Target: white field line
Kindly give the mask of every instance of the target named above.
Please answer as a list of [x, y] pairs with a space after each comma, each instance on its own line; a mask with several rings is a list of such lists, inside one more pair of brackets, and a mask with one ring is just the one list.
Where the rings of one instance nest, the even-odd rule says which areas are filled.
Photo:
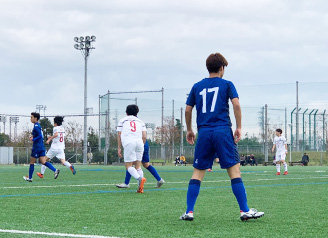
[[26, 234], [43, 235], [51, 236], [64, 237], [72, 237], [89, 238], [120, 238], [118, 237], [105, 236], [91, 235], [73, 234], [59, 233], [38, 232], [30, 231], [12, 230], [10, 230], [0, 229], [0, 232], [5, 233], [22, 234]]
[[[21, 189], [40, 188], [50, 188], [69, 187], [83, 187], [102, 186], [116, 186], [114, 185], [116, 184], [113, 183], [109, 184], [85, 184], [75, 185], [71, 184], [61, 185], [46, 185], [48, 186], [43, 185], [39, 186], [25, 186], [7, 187], [0, 187], [0, 189]], [[285, 180], [301, 180], [314, 179], [312, 178], [319, 179], [327, 179], [327, 177], [319, 177], [309, 176], [311, 177], [293, 178], [288, 177], [278, 178], [262, 179], [248, 180], [244, 180], [244, 182], [249, 182], [266, 181]], [[219, 180], [215, 181], [202, 181], [202, 183], [214, 183], [229, 182], [232, 180]], [[189, 183], [189, 179], [188, 181], [172, 182], [165, 182], [165, 184], [184, 184]], [[148, 184], [157, 184], [155, 183], [145, 183]], [[132, 184], [138, 184], [136, 183], [129, 183]]]

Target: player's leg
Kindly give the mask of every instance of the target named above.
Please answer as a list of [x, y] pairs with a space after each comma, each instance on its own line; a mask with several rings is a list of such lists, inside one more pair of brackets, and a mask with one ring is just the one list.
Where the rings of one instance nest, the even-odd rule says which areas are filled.
[[144, 152], [142, 158], [142, 163], [143, 167], [147, 169], [153, 176], [157, 181], [157, 183], [156, 187], [158, 188], [162, 186], [165, 181], [161, 178], [157, 171], [153, 166], [149, 164], [150, 159], [149, 154], [149, 147], [147, 143], [147, 147], [145, 144], [144, 148]]
[[67, 161], [65, 159], [65, 153], [63, 149], [59, 149], [58, 151], [57, 149], [57, 156], [56, 154], [57, 158], [61, 159], [60, 160], [62, 165], [65, 166], [71, 170], [74, 176], [76, 173], [76, 171], [73, 165], [72, 165]]
[[[41, 178], [45, 177], [44, 176], [45, 171], [47, 167], [45, 165], [41, 164], [41, 167], [40, 172], [35, 173], [38, 175], [36, 176], [39, 176]], [[47, 163], [48, 162], [51, 160], [47, 157], [46, 161], [47, 159]]]
[[145, 179], [143, 171], [141, 167], [141, 163], [144, 151], [144, 145], [142, 140], [141, 140], [137, 142], [136, 143], [136, 157], [135, 166], [141, 178], [139, 181], [138, 193], [143, 193], [144, 191], [143, 192], [144, 185], [146, 181], [146, 177]]
[[284, 171], [285, 171], [283, 175], [287, 175], [288, 173], [288, 169], [286, 161], [285, 163], [286, 154], [282, 154], [284, 155], [281, 155], [281, 163], [282, 163], [284, 167]]
[[131, 177], [131, 175], [128, 171], [127, 169], [126, 171], [124, 183], [114, 185], [119, 188], [127, 188], [131, 187], [129, 185]]
[[280, 175], [280, 171], [281, 163], [280, 165], [281, 161], [281, 155], [276, 155], [276, 167], [277, 171], [276, 175]]
[[[29, 175], [27, 176], [23, 176], [23, 178], [25, 181], [32, 182], [32, 180], [34, 169], [34, 165], [36, 161], [37, 158], [33, 157], [30, 157]], [[37, 154], [33, 153], [34, 151], [32, 150], [32, 154], [36, 154], [34, 155], [38, 156]]]
[[241, 177], [240, 166], [240, 159], [238, 151], [237, 146], [234, 142], [233, 135], [230, 128], [228, 129], [221, 129], [217, 131], [213, 137], [215, 145], [216, 151], [218, 153], [220, 160], [220, 164], [222, 169], [227, 169], [228, 174], [231, 180], [231, 185], [233, 193], [235, 196], [239, 206], [241, 214], [240, 217], [241, 220], [256, 219], [264, 215], [264, 212], [258, 212], [254, 209], [249, 209], [247, 202], [246, 190]]
[[182, 220], [188, 220], [190, 221], [194, 219], [193, 213], [195, 204], [199, 194], [201, 183], [205, 175], [207, 169], [211, 167], [213, 163], [214, 157], [214, 151], [212, 147], [211, 140], [211, 133], [199, 131], [199, 135], [195, 149], [194, 162], [193, 164], [194, 168], [193, 174], [189, 182], [187, 194], [187, 207], [186, 212], [179, 218]]
[[228, 174], [231, 180], [231, 184], [232, 190], [236, 198], [240, 208], [240, 211], [248, 212], [249, 210], [247, 203], [247, 197], [245, 188], [241, 177], [240, 169], [240, 165], [239, 163], [227, 169]]
[[141, 179], [140, 178], [140, 176], [137, 170], [133, 165], [136, 160], [136, 154], [135, 150], [136, 148], [136, 144], [135, 142], [131, 142], [124, 147], [124, 160], [126, 169], [131, 175], [133, 177], [137, 180]]
[[[49, 162], [52, 158], [56, 156], [55, 151], [51, 148], [50, 148], [47, 153], [46, 156], [46, 162]], [[41, 168], [40, 172], [41, 173], [37, 172], [37, 175], [41, 178], [45, 177], [44, 176], [45, 171], [47, 167], [43, 164], [41, 162]]]
[[41, 153], [40, 160], [41, 164], [45, 165], [47, 167], [53, 171], [54, 173], [54, 179], [58, 179], [57, 178], [59, 174], [60, 170], [55, 168], [51, 163], [47, 161], [47, 157], [45, 155], [45, 151], [42, 151]]

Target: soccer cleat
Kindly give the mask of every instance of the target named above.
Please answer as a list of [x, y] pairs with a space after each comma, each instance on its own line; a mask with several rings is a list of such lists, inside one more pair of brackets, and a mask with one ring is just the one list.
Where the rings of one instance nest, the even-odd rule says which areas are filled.
[[160, 188], [165, 182], [162, 178], [160, 181], [157, 181], [157, 184], [156, 188]]
[[282, 174], [285, 175], [289, 174], [288, 173], [288, 171], [286, 171]]
[[212, 169], [209, 169], [206, 171], [211, 172], [212, 172]]
[[280, 175], [280, 172], [277, 172], [276, 175]]
[[193, 214], [193, 213], [191, 210], [189, 213], [185, 213], [181, 216], [180, 217], [179, 219], [182, 220], [192, 221], [194, 219]]
[[127, 188], [131, 187], [127, 184], [123, 183], [119, 184], [114, 185], [118, 188]]
[[146, 178], [142, 177], [140, 181], [139, 179], [139, 186], [137, 192], [138, 193], [143, 193], [144, 191], [143, 190], [145, 181], [146, 183]]
[[76, 171], [73, 165], [72, 166], [71, 164], [70, 169], [72, 172], [74, 176], [76, 173]]
[[30, 178], [27, 176], [23, 176], [23, 179], [28, 182], [32, 182], [32, 179], [28, 179]]
[[59, 168], [58, 170], [57, 168], [54, 174], [54, 179], [58, 179], [57, 178], [60, 172]]
[[38, 172], [36, 173], [38, 177], [43, 178], [45, 176], [39, 172]]
[[264, 216], [264, 212], [259, 212], [255, 209], [254, 208], [250, 208], [248, 212], [245, 212], [241, 211], [240, 219], [243, 221], [246, 221], [250, 219], [256, 219], [261, 217]]

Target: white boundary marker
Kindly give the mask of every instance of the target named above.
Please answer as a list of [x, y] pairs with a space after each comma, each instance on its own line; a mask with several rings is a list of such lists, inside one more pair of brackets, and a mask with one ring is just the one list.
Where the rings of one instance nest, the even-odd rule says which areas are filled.
[[[60, 185], [43, 185], [37, 186], [39, 185], [33, 186], [22, 186], [4, 187], [0, 187], [0, 189], [23, 189], [44, 188], [48, 188], [69, 187], [82, 187], [103, 186], [116, 186], [114, 185], [116, 184], [113, 183], [109, 184], [82, 184], [76, 185], [72, 184]], [[243, 181], [250, 182], [265, 181], [286, 180], [295, 180], [316, 179], [327, 179], [327, 175], [321, 175], [321, 177], [314, 176], [302, 177], [296, 177], [298, 178], [293, 177], [289, 177], [287, 176], [279, 178], [267, 178], [269, 179], [262, 178], [250, 180], [246, 179]], [[214, 183], [229, 182], [232, 180], [218, 180], [214, 181], [202, 181], [202, 183]], [[187, 184], [190, 182], [188, 181], [183, 181], [179, 182], [165, 182], [165, 184]], [[148, 184], [157, 184], [155, 183], [145, 183]], [[129, 183], [132, 184], [138, 184], [136, 183]]]
[[118, 237], [107, 236], [91, 235], [73, 234], [59, 233], [38, 232], [30, 231], [12, 230], [10, 230], [0, 229], [0, 232], [3, 233], [23, 234], [27, 234], [42, 235], [52, 236], [63, 237], [72, 237], [89, 238], [120, 238]]

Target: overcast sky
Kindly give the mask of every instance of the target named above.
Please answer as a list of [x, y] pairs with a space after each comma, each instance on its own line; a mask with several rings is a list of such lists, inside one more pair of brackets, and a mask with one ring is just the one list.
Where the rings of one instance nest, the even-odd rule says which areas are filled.
[[[0, 0], [0, 53], [1, 88], [0, 93], [0, 113], [29, 114], [39, 104], [47, 106], [47, 115], [62, 114], [83, 113], [83, 98], [84, 64], [83, 57], [73, 46], [75, 36], [95, 35], [97, 39], [88, 62], [88, 107], [93, 107], [96, 114], [98, 110], [98, 96], [110, 91], [151, 90], [165, 88], [165, 114], [171, 114], [171, 100], [177, 100], [177, 108], [183, 106], [186, 95], [194, 83], [207, 76], [205, 60], [210, 53], [221, 52], [229, 62], [224, 78], [233, 81], [239, 92], [242, 106], [253, 108], [247, 113], [255, 115], [255, 119], [250, 119], [244, 124], [257, 125], [256, 116], [258, 109], [266, 103], [270, 106], [279, 108], [295, 106], [295, 81], [300, 81], [300, 102], [303, 106], [323, 109], [327, 108], [328, 102], [326, 98], [328, 87], [327, 71], [328, 35], [328, 2], [324, 0], [189, 0], [172, 1], [168, 0], [87, 1], [59, 0]], [[150, 97], [160, 101], [160, 94]], [[91, 119], [91, 123], [97, 126], [97, 120]]]

